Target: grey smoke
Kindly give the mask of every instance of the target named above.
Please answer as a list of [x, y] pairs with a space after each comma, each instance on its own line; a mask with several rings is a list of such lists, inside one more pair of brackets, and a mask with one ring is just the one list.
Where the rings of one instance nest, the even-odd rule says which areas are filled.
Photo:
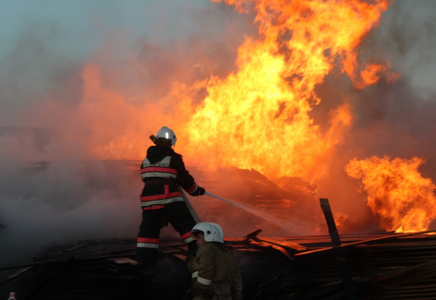
[[[123, 29], [107, 29], [99, 37], [98, 47], [87, 54], [80, 46], [81, 42], [89, 43], [91, 32], [99, 31], [92, 27], [78, 39], [71, 39], [63, 21], [38, 18], [23, 22], [12, 38], [0, 54], [0, 268], [30, 262], [35, 255], [52, 245], [74, 244], [79, 240], [113, 238], [135, 238], [141, 219], [139, 194], [142, 187], [138, 172], [140, 157], [133, 161], [105, 161], [95, 160], [84, 145], [92, 136], [92, 130], [76, 116], [83, 97], [81, 72], [86, 64], [98, 65], [102, 70], [104, 86], [114, 91], [122, 90], [129, 97], [127, 101], [138, 105], [145, 101], [157, 101], [168, 93], [171, 82], [175, 80], [188, 83], [215, 75], [224, 76], [235, 68], [236, 48], [243, 40], [244, 34], [257, 31], [251, 26], [252, 16], [240, 15], [231, 8], [223, 4], [217, 4], [182, 12], [174, 10], [172, 2], [150, 5], [159, 14], [176, 14], [175, 22], [184, 16], [189, 32], [182, 39], [172, 36], [174, 28], [156, 25], [150, 35], [139, 35], [132, 39], [123, 35]], [[118, 23], [129, 25], [131, 15], [124, 16], [114, 13]], [[172, 228], [166, 228], [161, 235], [176, 234]], [[204, 97], [205, 91], [201, 91], [196, 97], [198, 102]], [[144, 138], [155, 132], [147, 131], [147, 125], [144, 129]], [[138, 19], [131, 22], [142, 22], [143, 16], [138, 14]]]

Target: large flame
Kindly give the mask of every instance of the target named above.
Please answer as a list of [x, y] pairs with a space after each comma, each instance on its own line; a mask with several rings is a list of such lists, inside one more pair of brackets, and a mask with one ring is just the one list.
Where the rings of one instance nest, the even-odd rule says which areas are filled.
[[374, 157], [365, 160], [360, 160], [354, 159], [347, 164], [345, 168], [348, 175], [362, 181], [363, 187], [368, 195], [368, 205], [372, 212], [381, 217], [381, 227], [387, 231], [406, 232], [424, 231], [428, 229], [430, 224], [436, 217], [436, 199], [434, 192], [436, 186], [430, 179], [422, 177], [417, 168], [423, 163], [422, 159], [415, 157], [409, 160], [397, 158], [391, 160], [389, 157], [380, 158]]
[[319, 0], [315, 1], [243, 0], [226, 0], [226, 3], [235, 5], [240, 12], [255, 10], [260, 36], [257, 40], [248, 37], [238, 51], [237, 71], [223, 79], [211, 78], [207, 87], [208, 95], [184, 129], [184, 134], [190, 138], [189, 149], [184, 149], [185, 155], [208, 158], [211, 165], [230, 165], [242, 168], [255, 168], [271, 178], [283, 176], [299, 176], [313, 179], [316, 174], [320, 175], [335, 146], [342, 141], [344, 131], [353, 119], [346, 103], [332, 112], [330, 128], [322, 132], [314, 123], [308, 112], [321, 101], [313, 90], [337, 64], [342, 65], [341, 69], [360, 87], [375, 83], [378, 77], [374, 74], [382, 69], [368, 63], [367, 71], [358, 71], [356, 47], [372, 27], [376, 25], [381, 14], [388, 6], [388, 1], [382, 0], [369, 2], [356, 0], [330, 1]]

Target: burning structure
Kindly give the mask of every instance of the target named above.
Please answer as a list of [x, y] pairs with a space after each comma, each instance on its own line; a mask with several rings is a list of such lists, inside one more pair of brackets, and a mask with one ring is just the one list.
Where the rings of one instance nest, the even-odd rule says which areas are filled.
[[[436, 245], [433, 231], [408, 234], [376, 235], [347, 235], [339, 237], [327, 199], [321, 199], [321, 204], [330, 232], [330, 239], [325, 236], [266, 238], [260, 236], [261, 230], [257, 230], [243, 238], [232, 238], [225, 241], [227, 247], [237, 259], [244, 284], [244, 299], [432, 299], [435, 293], [436, 279], [434, 252]], [[0, 285], [0, 292], [4, 293], [12, 289], [19, 289], [22, 299], [117, 299], [124, 297], [131, 299], [181, 299], [190, 287], [190, 276], [186, 269], [187, 246], [179, 240], [165, 239], [161, 241], [160, 259], [155, 278], [150, 278], [132, 274], [128, 270], [136, 251], [136, 240], [119, 240], [113, 239], [100, 241], [82, 241], [72, 247], [64, 248], [53, 248], [43, 256], [36, 258], [34, 263], [9, 269], [22, 269]]]
[[[202, 219], [220, 223], [229, 236], [243, 236], [255, 229], [262, 229], [265, 236], [306, 236], [286, 239], [312, 251], [330, 244], [328, 237], [308, 237], [326, 234], [328, 230], [316, 198], [329, 196], [341, 238], [348, 242], [370, 239], [373, 234], [389, 234], [400, 238], [349, 246], [345, 255], [353, 278], [358, 275], [358, 297], [370, 297], [369, 284], [381, 284], [407, 274], [422, 281], [415, 289], [431, 288], [432, 239], [429, 235], [399, 236], [394, 234], [419, 232], [434, 229], [435, 205], [434, 113], [436, 109], [432, 95], [425, 101], [391, 57], [402, 57], [411, 47], [409, 28], [422, 32], [435, 30], [432, 21], [416, 30], [415, 24], [397, 21], [408, 8], [404, 2], [383, 0], [369, 1], [362, 0], [308, 1], [227, 0], [211, 2], [219, 14], [230, 14], [229, 7], [238, 11], [231, 17], [244, 20], [238, 30], [229, 28], [218, 49], [208, 48], [196, 39], [190, 39], [187, 47], [172, 44], [170, 51], [139, 38], [121, 59], [111, 57], [114, 35], [88, 60], [64, 72], [57, 68], [47, 77], [56, 78], [42, 94], [30, 91], [24, 95], [9, 87], [20, 82], [13, 71], [2, 83], [5, 99], [8, 95], [40, 97], [16, 114], [1, 112], [5, 125], [0, 128], [1, 195], [0, 226], [2, 266], [19, 265], [49, 244], [65, 245], [80, 240], [96, 240], [110, 238], [133, 238], [139, 221], [137, 197], [140, 186], [136, 171], [149, 143], [146, 137], [164, 124], [176, 129], [179, 139], [177, 151], [183, 154], [188, 166], [195, 165], [191, 170], [207, 190], [247, 205], [284, 225], [279, 226], [211, 199], [192, 200]], [[313, 258], [301, 249], [287, 248], [282, 239], [266, 250], [259, 241], [228, 240], [229, 245], [245, 255], [254, 254], [274, 260], [275, 255], [285, 260], [289, 258], [274, 247], [284, 247], [289, 255]], [[307, 288], [340, 293], [336, 255], [331, 255], [317, 270], [325, 279], [303, 285]], [[307, 295], [305, 289], [299, 290], [284, 269], [276, 279], [266, 284], [267, 278], [259, 279], [264, 292], [286, 297]], [[48, 261], [60, 258], [45, 271], [53, 272], [71, 257], [82, 258], [81, 253], [66, 251], [62, 259], [50, 252], [41, 262], [48, 267]], [[97, 242], [78, 247], [95, 254]], [[128, 249], [119, 256], [129, 257], [130, 239], [120, 242]], [[25, 48], [40, 54], [38, 41], [31, 39], [35, 44]], [[165, 255], [182, 250], [163, 245]], [[30, 247], [27, 253], [18, 258], [14, 250]], [[388, 268], [396, 268], [398, 272], [381, 277]], [[121, 250], [111, 243], [104, 251]], [[404, 252], [413, 257], [401, 261]], [[366, 234], [362, 236], [342, 236], [353, 233]], [[388, 264], [390, 254], [398, 259]], [[396, 290], [398, 298], [405, 299], [403, 294]], [[240, 28], [249, 30], [236, 36]], [[418, 249], [424, 249], [425, 255], [418, 255]], [[366, 262], [372, 269], [363, 271]]]

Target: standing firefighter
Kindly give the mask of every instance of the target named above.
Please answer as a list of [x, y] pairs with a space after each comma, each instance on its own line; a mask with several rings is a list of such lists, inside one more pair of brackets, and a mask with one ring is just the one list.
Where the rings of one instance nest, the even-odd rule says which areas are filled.
[[185, 299], [201, 300], [205, 299], [222, 300], [242, 300], [242, 283], [240, 274], [235, 260], [224, 245], [223, 232], [220, 226], [214, 223], [199, 223], [192, 228], [191, 236], [197, 240], [198, 249], [195, 257], [189, 260], [188, 265], [188, 269], [192, 276], [192, 287]]
[[181, 192], [178, 188], [178, 184], [193, 197], [205, 194], [205, 189], [198, 186], [193, 178], [186, 169], [181, 155], [176, 153], [172, 147], [175, 146], [177, 140], [174, 131], [164, 126], [158, 131], [154, 140], [156, 145], [148, 148], [146, 157], [141, 165], [141, 178], [145, 184], [140, 198], [143, 211], [142, 216], [142, 221], [137, 240], [137, 259], [139, 264], [145, 273], [152, 273], [158, 262], [158, 253], [160, 230], [163, 218], [166, 218], [179, 233], [184, 241], [188, 246], [188, 256], [194, 254], [197, 249], [196, 243], [191, 236], [191, 230], [196, 223], [193, 217], [186, 206]]

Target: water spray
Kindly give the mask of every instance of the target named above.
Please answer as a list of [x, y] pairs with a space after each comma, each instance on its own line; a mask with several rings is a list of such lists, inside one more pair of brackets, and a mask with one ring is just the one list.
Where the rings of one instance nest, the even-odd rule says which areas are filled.
[[298, 228], [299, 233], [309, 234], [310, 232], [308, 229], [288, 220], [286, 221], [281, 220], [276, 217], [252, 207], [235, 202], [215, 195], [210, 193], [206, 191], [204, 194], [209, 196], [220, 200], [230, 204], [239, 208], [271, 223], [277, 226], [285, 229], [289, 231], [294, 231]]

